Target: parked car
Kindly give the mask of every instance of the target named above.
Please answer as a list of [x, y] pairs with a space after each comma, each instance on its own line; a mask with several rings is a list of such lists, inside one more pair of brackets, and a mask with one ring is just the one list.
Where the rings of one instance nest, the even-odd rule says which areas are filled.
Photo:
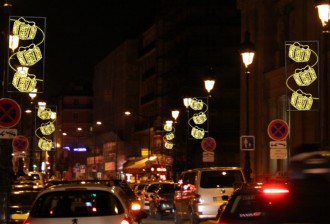
[[131, 203], [127, 198], [126, 194], [121, 187], [117, 186], [108, 187], [103, 184], [87, 183], [81, 183], [77, 184], [65, 184], [52, 186], [42, 191], [37, 197], [33, 204], [29, 215], [24, 224], [40, 224], [77, 223], [81, 224], [90, 223], [107, 224], [111, 223], [116, 224], [120, 224], [124, 223], [130, 224], [139, 223], [142, 219], [147, 217], [147, 215], [141, 208], [140, 204]]
[[174, 212], [174, 194], [177, 184], [173, 182], [168, 182], [170, 183], [164, 183], [159, 185], [158, 189], [154, 192], [150, 194], [150, 202], [149, 200], [150, 206], [149, 211], [149, 215], [155, 216], [157, 218], [161, 219], [165, 216], [173, 216]]
[[175, 210], [174, 215], [175, 223], [180, 224], [187, 219], [193, 224], [197, 224], [201, 221], [211, 219], [216, 219], [219, 206], [227, 201], [224, 198], [229, 196], [233, 193], [235, 189], [240, 187], [246, 183], [242, 169], [238, 167], [208, 167], [206, 168], [198, 168], [182, 172], [179, 182], [180, 186], [178, 190], [175, 191], [174, 202], [174, 206]]
[[21, 224], [27, 218], [33, 202], [37, 196], [39, 192], [38, 190], [18, 190], [20, 191], [13, 190], [15, 191], [11, 191], [9, 202], [10, 223], [13, 224]]
[[[247, 186], [238, 190], [232, 195], [217, 222], [217, 224], [227, 224], [231, 223], [240, 224], [244, 223], [255, 224], [305, 223], [330, 223], [330, 218], [329, 214], [330, 208], [330, 194], [319, 194], [312, 191], [316, 190], [310, 189], [308, 193], [304, 193], [298, 192], [296, 186], [292, 183], [288, 185], [274, 183], [270, 183], [258, 188]], [[329, 183], [327, 187], [329, 190]]]

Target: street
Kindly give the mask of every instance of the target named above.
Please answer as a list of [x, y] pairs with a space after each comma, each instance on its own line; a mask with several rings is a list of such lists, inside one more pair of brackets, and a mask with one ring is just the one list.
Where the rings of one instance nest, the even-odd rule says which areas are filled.
[[[143, 219], [141, 223], [144, 224], [174, 224], [174, 219], [169, 217], [168, 218], [164, 218], [161, 220], [159, 220], [155, 218], [149, 216], [148, 218], [144, 219]], [[210, 221], [206, 221], [199, 223], [202, 224], [216, 224], [216, 221], [212, 220], [208, 220]], [[185, 222], [181, 224], [189, 224], [189, 222], [187, 221]]]

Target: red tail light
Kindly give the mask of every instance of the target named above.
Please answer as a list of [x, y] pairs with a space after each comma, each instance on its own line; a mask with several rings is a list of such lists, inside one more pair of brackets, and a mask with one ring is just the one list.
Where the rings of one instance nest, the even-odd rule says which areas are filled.
[[131, 220], [128, 218], [124, 218], [121, 223], [122, 224], [132, 224]]
[[270, 184], [266, 185], [262, 187], [263, 189], [262, 188], [263, 193], [270, 195], [277, 195], [275, 194], [282, 195], [288, 193], [289, 193], [289, 192], [288, 188], [284, 185], [280, 184]]

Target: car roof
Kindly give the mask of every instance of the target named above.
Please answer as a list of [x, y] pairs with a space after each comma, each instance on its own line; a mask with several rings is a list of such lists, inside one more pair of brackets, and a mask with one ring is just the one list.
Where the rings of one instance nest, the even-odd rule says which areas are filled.
[[240, 167], [203, 167], [201, 168], [196, 168], [183, 171], [183, 173], [185, 172], [198, 171], [202, 171], [217, 170], [242, 170], [242, 168]]

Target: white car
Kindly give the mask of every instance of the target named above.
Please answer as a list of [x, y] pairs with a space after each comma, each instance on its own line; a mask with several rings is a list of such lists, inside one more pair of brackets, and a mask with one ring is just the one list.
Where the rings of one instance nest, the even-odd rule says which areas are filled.
[[146, 218], [147, 214], [141, 209], [141, 205], [138, 203], [134, 203], [129, 200], [127, 194], [118, 186], [109, 187], [101, 184], [64, 184], [50, 187], [39, 194], [33, 204], [29, 215], [23, 224], [54, 224], [65, 223], [88, 224], [92, 223], [103, 224], [134, 224], [139, 223], [142, 218]]

